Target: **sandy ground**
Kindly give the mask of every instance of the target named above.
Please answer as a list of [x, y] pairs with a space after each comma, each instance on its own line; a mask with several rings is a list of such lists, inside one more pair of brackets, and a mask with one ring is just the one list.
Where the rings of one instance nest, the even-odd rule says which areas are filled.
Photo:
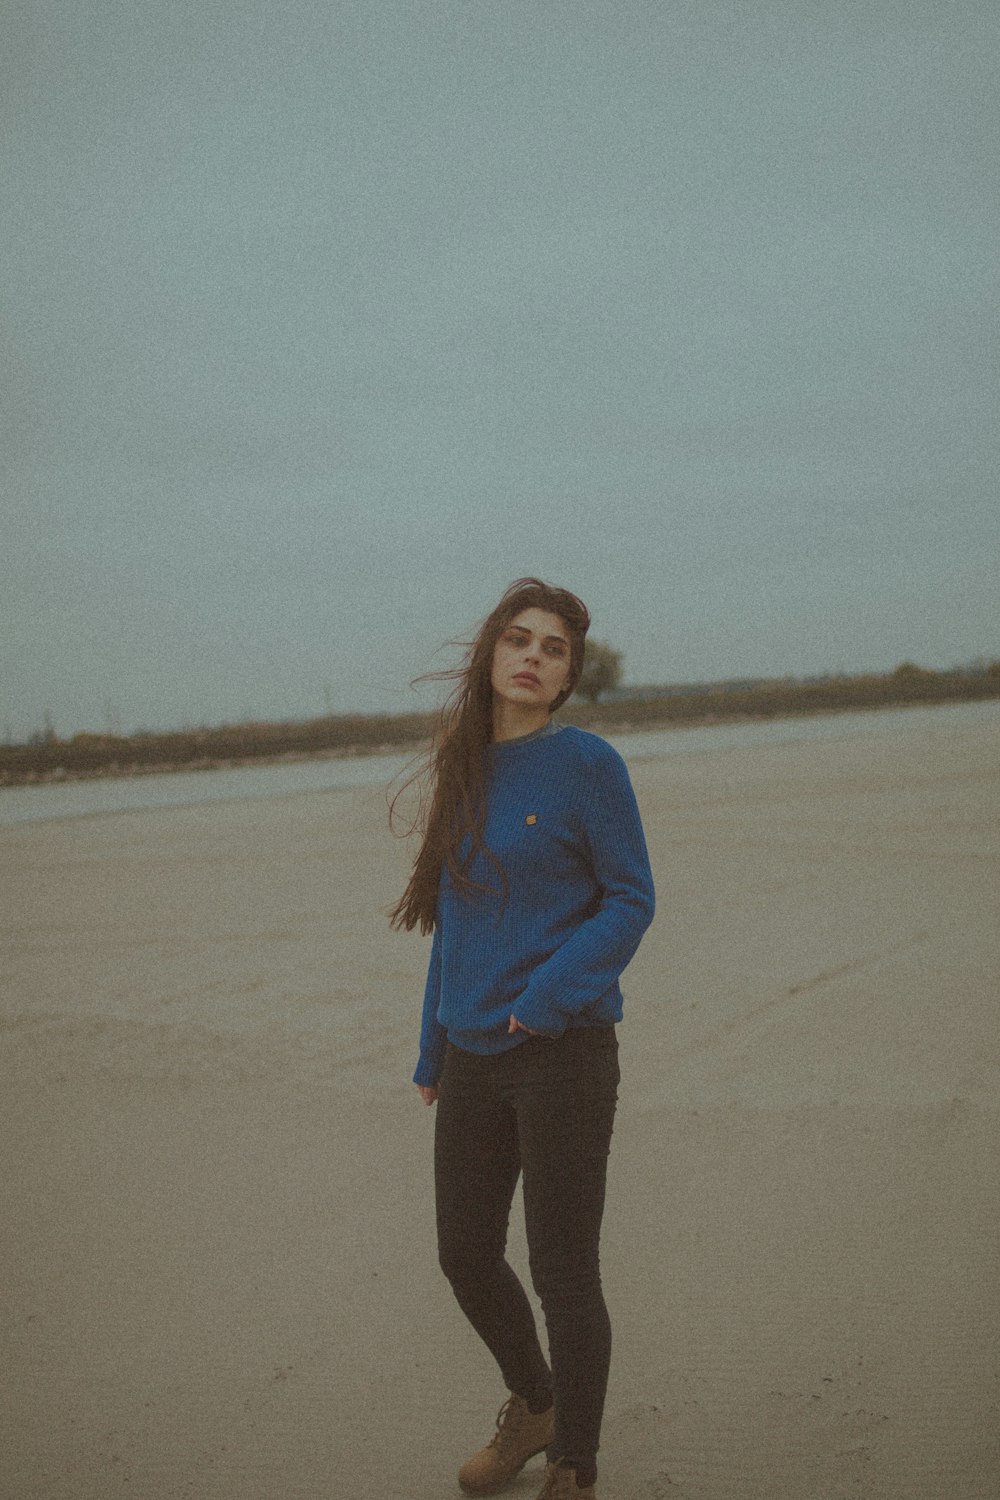
[[[381, 793], [354, 791], [33, 824], [3, 831], [2, 1248], [3, 1358], [0, 1493], [5, 1499], [432, 1500], [456, 1495], [455, 1466], [487, 1437], [503, 1394], [485, 1353], [464, 1324], [435, 1265], [429, 1159], [432, 1119], [410, 1084], [427, 940], [388, 933], [383, 913], [403, 881], [408, 851], [387, 837]], [[621, 1100], [603, 1257], [616, 1342], [602, 1453], [601, 1500], [994, 1500], [1000, 1492], [998, 901], [998, 756], [994, 730], [947, 724], [930, 730], [643, 761], [632, 765], [657, 877], [660, 914], [627, 976]], [[533, 1500], [540, 1480], [533, 1462], [510, 1493]], [[519, 1228], [511, 1254], [525, 1265]]]

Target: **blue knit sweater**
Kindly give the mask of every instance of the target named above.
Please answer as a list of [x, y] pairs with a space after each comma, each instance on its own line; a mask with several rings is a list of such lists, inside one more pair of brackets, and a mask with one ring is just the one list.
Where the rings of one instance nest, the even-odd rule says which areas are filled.
[[622, 1018], [620, 979], [653, 915], [655, 894], [636, 801], [623, 760], [611, 746], [593, 734], [566, 725], [557, 730], [490, 745], [485, 842], [502, 864], [509, 885], [504, 903], [495, 867], [481, 854], [470, 869], [472, 878], [489, 887], [492, 894], [462, 898], [443, 870], [426, 987], [416, 1083], [435, 1087], [441, 1074], [447, 1040], [470, 1053], [498, 1054], [527, 1040], [525, 1032], [507, 1033], [511, 1014], [531, 1030], [559, 1037], [568, 1027], [612, 1024]]

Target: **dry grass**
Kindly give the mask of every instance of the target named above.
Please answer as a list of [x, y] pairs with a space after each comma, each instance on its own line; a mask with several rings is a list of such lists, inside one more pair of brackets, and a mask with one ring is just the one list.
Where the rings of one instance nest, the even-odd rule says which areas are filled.
[[[431, 734], [431, 715], [418, 713], [391, 715], [334, 715], [293, 723], [248, 723], [189, 731], [131, 735], [79, 734], [65, 742], [53, 737], [41, 743], [0, 746], [0, 785], [180, 770], [202, 770], [254, 762], [362, 754], [387, 749], [419, 748]], [[582, 727], [608, 731], [784, 717], [815, 713], [977, 700], [1000, 697], [1000, 672], [996, 664], [982, 674], [932, 672], [906, 666], [884, 676], [839, 677], [823, 681], [782, 680], [745, 687], [722, 687], [693, 691], [651, 689], [647, 695], [591, 705], [574, 699], [561, 717]]]

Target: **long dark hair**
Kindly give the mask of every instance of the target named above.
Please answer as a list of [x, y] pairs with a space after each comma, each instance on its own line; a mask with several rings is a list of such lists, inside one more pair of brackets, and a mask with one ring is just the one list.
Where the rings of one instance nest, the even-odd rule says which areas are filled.
[[[530, 576], [513, 582], [480, 626], [459, 668], [426, 675], [435, 680], [454, 680], [455, 686], [441, 711], [427, 762], [393, 798], [390, 822], [399, 796], [414, 781], [424, 778], [426, 783], [416, 824], [423, 837], [407, 887], [389, 917], [395, 929], [432, 931], [441, 874], [445, 866], [456, 889], [467, 896], [483, 888], [467, 873], [477, 853], [484, 852], [497, 868], [503, 888], [506, 884], [503, 872], [484, 840], [487, 766], [485, 752], [493, 733], [492, 665], [495, 645], [512, 618], [532, 607], [557, 615], [566, 627], [570, 641], [570, 669], [568, 685], [552, 704], [553, 711], [570, 697], [583, 668], [585, 639], [591, 621], [586, 607], [576, 595]], [[463, 858], [458, 852], [468, 838]]]

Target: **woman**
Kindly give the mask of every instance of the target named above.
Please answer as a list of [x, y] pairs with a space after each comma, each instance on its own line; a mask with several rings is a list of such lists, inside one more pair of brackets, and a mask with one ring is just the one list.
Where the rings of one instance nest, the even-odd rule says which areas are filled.
[[[513, 583], [478, 631], [442, 719], [431, 762], [433, 794], [411, 880], [391, 917], [396, 928], [434, 930], [415, 1083], [427, 1105], [437, 1103], [434, 1159], [439, 1256], [461, 1308], [496, 1360], [509, 1391], [493, 1439], [458, 1471], [460, 1486], [474, 1496], [503, 1488], [536, 1453], [548, 1455], [540, 1500], [594, 1500], [599, 1434], [610, 1361], [610, 1326], [599, 1277], [599, 1236], [619, 1073], [615, 1024], [623, 1015], [619, 978], [653, 916], [653, 885], [637, 806], [624, 763], [606, 741], [550, 717], [570, 695], [581, 673], [589, 614], [570, 592], [527, 578]], [[530, 1271], [546, 1320], [551, 1370], [542, 1353], [529, 1301], [504, 1256], [510, 1205], [522, 1172]]]

